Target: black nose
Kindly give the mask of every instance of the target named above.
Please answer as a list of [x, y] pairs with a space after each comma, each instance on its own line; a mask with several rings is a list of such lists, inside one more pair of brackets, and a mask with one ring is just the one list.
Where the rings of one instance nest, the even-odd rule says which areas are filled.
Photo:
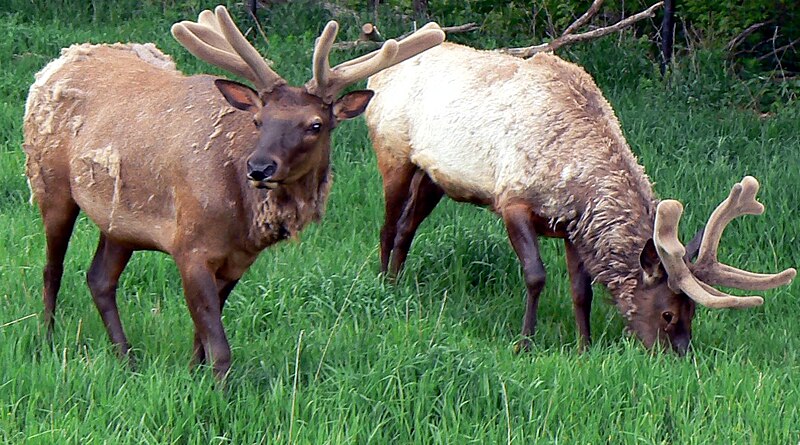
[[248, 170], [248, 178], [257, 181], [261, 181], [270, 178], [274, 174], [277, 169], [277, 163], [273, 161], [265, 162], [261, 162], [248, 160], [247, 164]]
[[691, 347], [689, 338], [682, 338], [680, 339], [676, 339], [673, 343], [673, 348], [679, 357], [685, 357], [689, 351]]

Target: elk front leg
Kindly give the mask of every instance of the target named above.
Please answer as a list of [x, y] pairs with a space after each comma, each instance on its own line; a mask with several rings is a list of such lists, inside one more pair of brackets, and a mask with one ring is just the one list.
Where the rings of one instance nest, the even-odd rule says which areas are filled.
[[195, 351], [194, 358], [204, 360], [208, 358], [212, 361], [215, 377], [219, 380], [223, 380], [229, 371], [231, 360], [231, 353], [221, 320], [221, 312], [220, 295], [214, 273], [203, 260], [192, 259], [177, 261], [183, 283], [184, 292], [188, 307], [195, 326], [195, 344], [200, 343], [202, 350], [202, 355]]
[[527, 291], [526, 307], [521, 334], [522, 338], [517, 344], [515, 348], [517, 352], [530, 350], [530, 338], [534, 334], [536, 325], [539, 297], [545, 284], [546, 273], [539, 254], [538, 237], [534, 228], [533, 211], [527, 204], [513, 204], [502, 209], [501, 213], [512, 245], [521, 263]]
[[69, 241], [79, 209], [76, 203], [68, 196], [60, 196], [64, 193], [53, 192], [39, 198], [39, 203], [44, 225], [46, 240], [46, 263], [43, 273], [43, 290], [42, 295], [44, 307], [44, 319], [47, 340], [51, 342], [54, 325], [54, 320], [57, 298], [60, 289], [63, 272], [63, 265]]
[[397, 224], [397, 231], [392, 251], [390, 273], [396, 276], [400, 272], [406, 259], [415, 234], [419, 226], [430, 214], [439, 202], [444, 194], [443, 190], [437, 185], [432, 180], [424, 171], [418, 169], [412, 179], [409, 190], [409, 197], [406, 203], [404, 211]]
[[130, 349], [130, 345], [124, 333], [120, 318], [116, 301], [116, 293], [119, 279], [127, 264], [132, 254], [131, 250], [120, 245], [109, 239], [102, 233], [99, 238], [98, 246], [87, 276], [87, 282], [95, 304], [108, 333], [110, 340], [117, 348], [118, 355], [123, 358], [127, 357]]
[[580, 336], [580, 347], [581, 351], [585, 351], [591, 343], [590, 332], [590, 314], [593, 295], [591, 283], [591, 278], [587, 271], [574, 246], [568, 239], [565, 239], [566, 257], [568, 271], [570, 279], [573, 304], [575, 317], [577, 326]]
[[379, 166], [383, 179], [385, 203], [385, 221], [380, 233], [381, 255], [381, 273], [388, 272], [389, 261], [394, 245], [397, 232], [397, 225], [409, 196], [409, 187], [416, 168], [413, 164], [407, 163], [400, 165], [390, 165], [379, 161]]
[[[228, 296], [239, 281], [238, 279], [233, 280], [219, 279], [216, 280], [217, 287], [219, 290], [219, 296], [220, 314], [223, 309]], [[198, 330], [196, 328], [195, 330], [193, 352], [192, 366], [204, 364], [206, 363], [206, 356], [202, 341]]]

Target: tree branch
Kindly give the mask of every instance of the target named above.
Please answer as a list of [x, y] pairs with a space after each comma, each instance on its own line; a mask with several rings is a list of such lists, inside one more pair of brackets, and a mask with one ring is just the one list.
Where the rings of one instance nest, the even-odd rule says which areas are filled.
[[[499, 50], [504, 53], [523, 58], [528, 58], [539, 52], [551, 52], [556, 50], [563, 46], [572, 44], [578, 42], [593, 40], [611, 33], [619, 31], [637, 22], [655, 15], [655, 10], [663, 5], [663, 1], [660, 1], [647, 9], [609, 26], [600, 28], [580, 34], [566, 34], [559, 37], [548, 43], [520, 48], [509, 48]], [[584, 19], [582, 15], [578, 20]]]
[[564, 36], [571, 34], [579, 28], [586, 24], [593, 16], [597, 14], [602, 5], [605, 0], [595, 0], [587, 11], [567, 28], [561, 35]]

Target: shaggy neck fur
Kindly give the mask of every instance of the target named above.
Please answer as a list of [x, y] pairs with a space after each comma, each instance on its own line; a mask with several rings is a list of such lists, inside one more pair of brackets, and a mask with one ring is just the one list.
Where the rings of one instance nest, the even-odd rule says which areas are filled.
[[595, 281], [606, 286], [623, 316], [629, 321], [637, 309], [634, 292], [642, 276], [639, 255], [648, 239], [652, 237], [655, 205], [650, 194], [623, 188], [611, 189], [604, 187], [599, 190], [597, 197], [569, 230], [569, 238], [577, 248], [588, 271]]
[[603, 172], [596, 187], [589, 195], [584, 212], [568, 226], [568, 235], [572, 243], [576, 246], [587, 269], [595, 282], [599, 282], [608, 288], [620, 312], [628, 321], [637, 309], [634, 292], [642, 276], [639, 256], [647, 240], [652, 239], [656, 204], [652, 194], [652, 187], [643, 169], [636, 161], [623, 139], [617, 139], [618, 149], [611, 164], [616, 170]]
[[[324, 214], [327, 199], [331, 184], [331, 172], [327, 163], [324, 167], [305, 176], [296, 182], [273, 190], [266, 191], [266, 198], [257, 200], [252, 219], [250, 234], [250, 238], [260, 250], [285, 239], [296, 237], [307, 224], [319, 221]], [[265, 193], [258, 189], [257, 193]]]

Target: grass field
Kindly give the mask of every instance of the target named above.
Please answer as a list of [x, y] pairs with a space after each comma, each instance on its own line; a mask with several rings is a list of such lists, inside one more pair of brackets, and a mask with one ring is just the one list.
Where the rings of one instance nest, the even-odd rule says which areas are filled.
[[[169, 24], [197, 10], [138, 9], [121, 17], [108, 10], [70, 11], [70, 3], [11, 0], [8, 9], [0, 8], [0, 436], [3, 443], [171, 443], [453, 443], [677, 443], [800, 444], [800, 301], [798, 284], [765, 293], [765, 306], [744, 311], [699, 309], [694, 323], [694, 353], [687, 359], [647, 351], [623, 335], [622, 319], [599, 287], [591, 321], [595, 342], [586, 354], [579, 355], [561, 241], [543, 240], [542, 253], [549, 276], [541, 303], [533, 353], [513, 355], [524, 308], [524, 288], [518, 264], [499, 220], [486, 210], [445, 201], [420, 230], [404, 274], [396, 285], [378, 277], [378, 234], [383, 214], [380, 181], [363, 120], [345, 123], [334, 134], [335, 183], [324, 222], [304, 231], [301, 243], [285, 243], [265, 252], [233, 291], [223, 315], [234, 356], [233, 370], [225, 390], [216, 390], [209, 370], [188, 371], [193, 331], [173, 261], [161, 253], [137, 253], [122, 278], [119, 295], [120, 313], [139, 362], [135, 371], [116, 360], [85, 284], [85, 273], [95, 246], [98, 231], [84, 218], [79, 219], [68, 255], [53, 348], [43, 342], [40, 293], [45, 240], [37, 209], [29, 204], [21, 147], [23, 104], [34, 73], [72, 42], [154, 41], [187, 72], [215, 71], [193, 59], [168, 35]], [[583, 47], [570, 56], [595, 74], [619, 116], [629, 142], [653, 180], [658, 194], [685, 202], [684, 236], [692, 235], [734, 183], [747, 173], [760, 179], [767, 213], [731, 224], [720, 252], [722, 259], [746, 269], [770, 272], [800, 264], [800, 103], [788, 104], [769, 116], [720, 104], [678, 83], [667, 89], [656, 78], [638, 84], [613, 82], [626, 76], [623, 67], [647, 64], [642, 53], [623, 53], [607, 42]], [[277, 70], [295, 84], [310, 74], [310, 46], [321, 22], [299, 35], [272, 35], [269, 52]], [[591, 51], [605, 51], [629, 61], [625, 66], [598, 63]], [[46, 2], [54, 9], [35, 9]]]

